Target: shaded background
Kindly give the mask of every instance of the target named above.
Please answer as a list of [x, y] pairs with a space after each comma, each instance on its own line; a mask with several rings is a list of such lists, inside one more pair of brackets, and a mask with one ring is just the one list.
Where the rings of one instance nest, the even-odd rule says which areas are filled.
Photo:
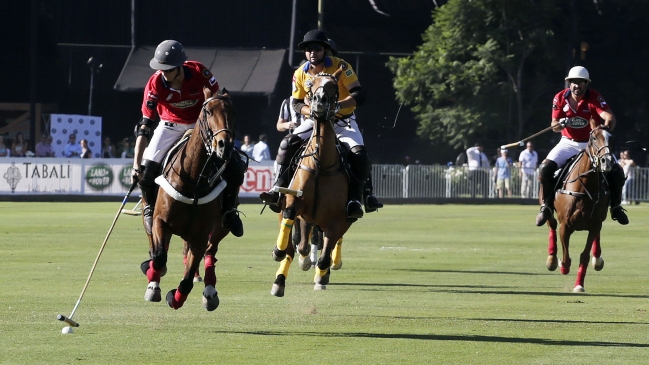
[[[94, 78], [92, 113], [103, 117], [103, 134], [111, 137], [114, 143], [131, 134], [134, 125], [140, 118], [141, 92], [117, 92], [113, 87], [133, 45], [156, 45], [165, 39], [176, 39], [188, 47], [206, 47], [288, 49], [290, 45], [292, 1], [216, 0], [205, 2], [132, 0], [37, 0], [25, 1], [9, 0], [4, 2], [1, 23], [4, 44], [1, 61], [7, 87], [0, 90], [0, 102], [30, 102], [29, 82], [31, 26], [36, 25], [36, 67], [37, 88], [32, 96], [38, 103], [56, 103], [61, 114], [88, 114], [90, 70], [86, 63], [90, 57], [103, 66]], [[438, 5], [443, 5], [446, 0], [370, 1], [323, 0], [323, 28], [337, 44], [343, 58], [352, 64], [368, 94], [368, 101], [357, 110], [358, 120], [375, 163], [401, 163], [407, 155], [411, 162], [442, 163], [453, 160], [459, 151], [443, 146], [432, 146], [416, 137], [417, 125], [408, 107], [401, 107], [394, 99], [391, 74], [385, 66], [390, 54], [399, 55], [412, 53], [422, 41], [421, 35], [431, 22], [431, 12]], [[645, 139], [647, 134], [646, 105], [649, 95], [639, 85], [649, 77], [642, 62], [648, 56], [646, 46], [649, 37], [641, 20], [648, 6], [640, 2], [572, 0], [556, 2], [567, 9], [566, 18], [556, 20], [572, 25], [574, 34], [558, 35], [556, 46], [577, 49], [583, 40], [590, 44], [586, 65], [596, 81], [595, 88], [602, 92], [614, 109], [620, 122], [616, 133], [629, 137]], [[299, 52], [294, 54], [293, 66], [285, 62], [275, 92], [270, 96], [234, 94], [239, 116], [236, 134], [239, 139], [249, 133], [255, 140], [260, 133], [267, 133], [273, 155], [282, 135], [274, 129], [281, 101], [290, 94], [291, 73], [305, 57]], [[297, 0], [294, 46], [307, 31], [318, 27], [318, 0]], [[484, 141], [488, 151], [500, 144]], [[551, 97], [556, 91], [550, 90], [548, 100], [548, 122]], [[561, 77], [557, 82], [557, 91], [564, 86]], [[577, 12], [568, 12], [568, 6], [577, 6]], [[135, 9], [132, 33], [132, 3]], [[574, 55], [566, 55], [567, 66]], [[601, 14], [602, 6], [606, 6], [606, 14]], [[219, 76], [218, 65], [213, 71]], [[567, 14], [577, 14], [574, 20]]]

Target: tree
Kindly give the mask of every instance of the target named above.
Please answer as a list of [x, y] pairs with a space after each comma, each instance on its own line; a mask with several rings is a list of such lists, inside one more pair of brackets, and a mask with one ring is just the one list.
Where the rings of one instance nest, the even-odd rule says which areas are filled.
[[551, 93], [557, 87], [556, 79], [547, 75], [561, 69], [562, 59], [549, 49], [564, 51], [566, 47], [548, 47], [554, 36], [552, 19], [557, 9], [552, 6], [555, 2], [548, 0], [452, 0], [432, 12], [433, 23], [423, 35], [423, 43], [412, 56], [404, 58], [391, 58], [388, 65], [394, 76], [393, 82], [398, 100], [411, 107], [419, 122], [418, 135], [433, 142], [442, 142], [456, 148], [467, 146], [471, 139], [488, 139], [503, 142], [521, 138], [524, 131], [548, 121], [548, 114], [537, 113], [539, 96]]

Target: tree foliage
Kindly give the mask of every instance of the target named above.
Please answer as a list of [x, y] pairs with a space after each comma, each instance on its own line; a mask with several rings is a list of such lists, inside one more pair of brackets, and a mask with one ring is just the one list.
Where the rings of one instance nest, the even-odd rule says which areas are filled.
[[496, 139], [504, 142], [512, 138], [520, 138], [527, 124], [542, 120], [536, 115], [538, 95], [552, 89], [552, 84], [547, 76], [548, 70], [562, 69], [556, 51], [565, 51], [565, 46], [551, 52], [554, 33], [552, 18], [556, 11], [551, 0], [450, 0], [447, 4], [435, 10], [432, 15], [433, 22], [423, 35], [423, 43], [411, 57], [391, 59], [388, 65], [394, 75], [393, 83], [398, 101], [410, 106], [419, 122], [418, 135], [434, 142], [442, 142], [454, 147], [466, 147], [472, 139]]

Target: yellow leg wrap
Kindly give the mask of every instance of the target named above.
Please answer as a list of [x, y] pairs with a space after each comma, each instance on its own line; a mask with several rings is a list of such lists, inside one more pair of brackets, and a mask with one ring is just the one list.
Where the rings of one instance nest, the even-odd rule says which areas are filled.
[[279, 267], [276, 273], [276, 277], [280, 275], [281, 273], [286, 278], [288, 277], [288, 273], [292, 260], [291, 256], [286, 256], [281, 262]]
[[327, 270], [320, 270], [318, 266], [316, 264], [315, 271], [315, 277], [323, 277], [327, 272]]
[[342, 243], [342, 239], [340, 239], [336, 244], [333, 249], [332, 252], [332, 261], [333, 261], [332, 265], [335, 266], [339, 265], [341, 261], [341, 253], [342, 255], [341, 249]]
[[284, 218], [280, 225], [280, 230], [277, 241], [276, 245], [278, 249], [283, 251], [287, 248], [291, 231], [294, 221], [290, 219]]

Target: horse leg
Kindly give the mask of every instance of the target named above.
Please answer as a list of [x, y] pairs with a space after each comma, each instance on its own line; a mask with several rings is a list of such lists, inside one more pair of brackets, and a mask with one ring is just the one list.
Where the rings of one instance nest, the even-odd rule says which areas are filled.
[[314, 226], [305, 222], [302, 219], [300, 222], [300, 239], [299, 244], [297, 248], [299, 255], [299, 265], [303, 271], [307, 271], [315, 264], [315, 260], [313, 254], [313, 247], [309, 244], [310, 238], [313, 233]]
[[599, 234], [599, 230], [589, 230], [586, 245], [583, 251], [580, 256], [580, 262], [576, 280], [575, 285], [573, 292], [584, 292], [584, 283], [587, 270], [590, 259], [590, 252], [593, 245], [596, 240], [598, 240]]
[[315, 264], [317, 260], [318, 256], [318, 250], [322, 250], [323, 242], [323, 232], [319, 226], [314, 225], [313, 230], [311, 234], [311, 248], [312, 268], [316, 269], [315, 268]]
[[[187, 268], [188, 256], [189, 255], [191, 255], [191, 251], [189, 251], [189, 250], [186, 243], [184, 241], [183, 246], [183, 264], [185, 268]], [[203, 280], [200, 275], [199, 269], [198, 268], [193, 278], [194, 283], [200, 282], [204, 281]]]
[[326, 290], [326, 285], [328, 284], [330, 276], [330, 270], [332, 262], [332, 252], [336, 242], [341, 238], [342, 234], [333, 229], [330, 229], [324, 233], [323, 243], [323, 247], [315, 269], [314, 286], [314, 290]]
[[557, 221], [553, 216], [547, 222], [548, 227], [550, 228], [548, 238], [548, 256], [546, 260], [546, 268], [550, 271], [555, 271], [558, 265], [557, 254], [557, 231], [556, 233], [557, 225]]
[[280, 224], [280, 231], [278, 235], [276, 246], [272, 251], [272, 256], [275, 261], [280, 262], [283, 260], [286, 255], [286, 250], [288, 246], [291, 232], [295, 218], [296, 214], [294, 209], [285, 209], [283, 214], [283, 218]]
[[169, 291], [166, 296], [167, 305], [174, 309], [178, 309], [182, 307], [194, 285], [193, 279], [202, 258], [206, 250], [206, 243], [200, 244], [193, 242], [187, 242], [191, 250], [191, 254], [188, 254], [187, 261], [187, 265], [184, 276], [177, 288]]
[[287, 279], [290, 266], [294, 258], [295, 252], [295, 247], [292, 245], [288, 245], [285, 254], [285, 256], [280, 263], [280, 265], [276, 273], [276, 278], [271, 289], [271, 294], [278, 297], [283, 297], [284, 295], [286, 279]]
[[332, 253], [332, 257], [333, 263], [331, 267], [331, 269], [335, 270], [339, 270], [342, 266], [342, 251], [341, 245], [342, 247], [343, 238], [341, 237], [336, 243], [333, 249]]
[[159, 220], [156, 223], [154, 227], [154, 238], [150, 254], [152, 258], [141, 265], [144, 272], [144, 265], [148, 263], [145, 274], [149, 282], [144, 297], [145, 300], [155, 302], [161, 302], [161, 290], [159, 285], [161, 276], [166, 272], [167, 252], [171, 237], [171, 233], [165, 223]]
[[604, 261], [601, 255], [600, 234], [598, 234], [592, 242], [592, 249], [591, 251], [592, 255], [591, 264], [596, 271], [599, 271], [603, 269], [604, 265]]
[[570, 236], [575, 231], [568, 227], [565, 223], [560, 226], [560, 239], [562, 244], [563, 254], [562, 260], [560, 262], [560, 270], [563, 275], [567, 275], [570, 272], [571, 260], [569, 253], [569, 248]]
[[221, 227], [220, 219], [216, 219], [218, 223], [214, 226], [213, 231], [210, 235], [206, 251], [204, 257], [204, 283], [205, 287], [203, 291], [203, 296], [202, 301], [204, 308], [208, 311], [212, 311], [219, 307], [220, 301], [216, 287], [217, 279], [215, 269], [216, 262], [218, 261], [215, 256], [218, 251], [218, 246], [220, 242], [229, 232]]

